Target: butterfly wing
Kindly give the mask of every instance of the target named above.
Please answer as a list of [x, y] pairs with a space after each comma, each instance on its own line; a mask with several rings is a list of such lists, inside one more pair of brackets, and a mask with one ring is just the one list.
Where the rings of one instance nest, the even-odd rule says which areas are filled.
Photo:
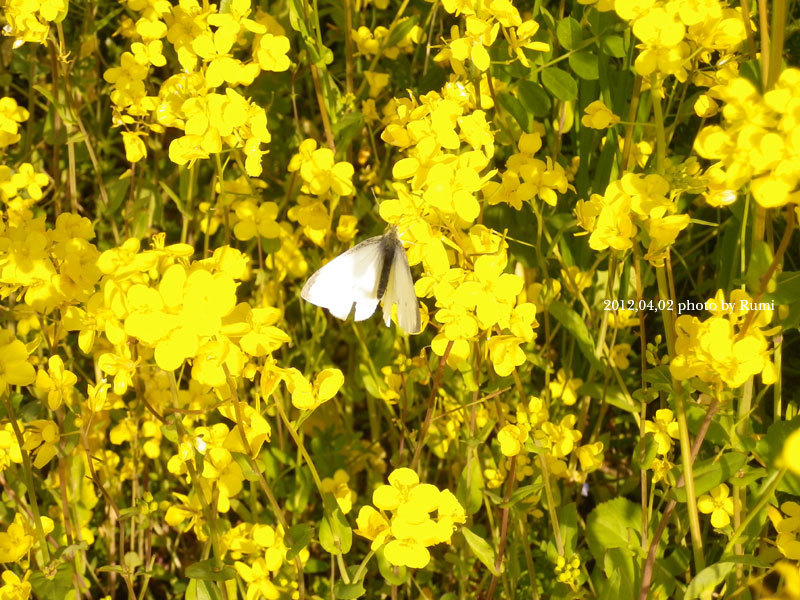
[[397, 316], [399, 327], [409, 334], [418, 334], [421, 328], [419, 306], [414, 288], [414, 284], [405, 250], [402, 243], [393, 230], [389, 235], [394, 236], [395, 249], [388, 284], [382, 300], [383, 304], [383, 316], [387, 327], [391, 321], [392, 306], [397, 303]]
[[355, 321], [365, 320], [373, 314], [378, 305], [377, 290], [384, 255], [383, 236], [377, 236], [364, 241], [338, 256], [317, 271], [308, 279], [301, 292], [301, 297], [312, 304], [328, 309], [333, 316], [345, 320], [353, 311]]

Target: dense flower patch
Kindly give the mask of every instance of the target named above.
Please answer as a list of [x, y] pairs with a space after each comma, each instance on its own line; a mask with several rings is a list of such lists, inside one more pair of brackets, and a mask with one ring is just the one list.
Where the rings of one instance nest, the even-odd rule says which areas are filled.
[[[796, 34], [785, 3], [661, 0], [581, 0], [571, 5], [503, 0], [177, 1], [0, 0], [0, 559], [0, 600], [105, 598], [271, 599], [298, 598], [800, 598], [800, 405], [795, 391], [800, 295], [796, 224], [800, 199], [800, 80]], [[338, 320], [299, 298], [308, 276], [339, 253], [395, 226], [411, 264], [422, 327], [414, 336], [378, 320]], [[345, 277], [337, 294], [352, 294]]]

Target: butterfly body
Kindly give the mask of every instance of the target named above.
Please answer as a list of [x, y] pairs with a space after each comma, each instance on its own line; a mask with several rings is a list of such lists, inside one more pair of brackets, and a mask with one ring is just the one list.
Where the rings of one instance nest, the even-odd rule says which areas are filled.
[[378, 305], [382, 300], [384, 321], [389, 326], [393, 304], [398, 305], [398, 325], [408, 333], [417, 333], [420, 329], [420, 315], [412, 278], [404, 248], [398, 236], [396, 228], [392, 227], [388, 233], [365, 240], [329, 262], [310, 277], [301, 291], [301, 297], [308, 302], [327, 309], [334, 316], [340, 319], [347, 319], [351, 314], [355, 321], [365, 320], [373, 314]]

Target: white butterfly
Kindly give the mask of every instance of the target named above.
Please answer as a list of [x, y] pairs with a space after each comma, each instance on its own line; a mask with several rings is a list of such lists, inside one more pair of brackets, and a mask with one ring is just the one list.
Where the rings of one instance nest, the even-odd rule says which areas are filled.
[[420, 314], [413, 281], [405, 251], [398, 235], [396, 227], [392, 227], [386, 234], [367, 239], [337, 257], [321, 268], [308, 279], [301, 292], [301, 297], [312, 304], [328, 309], [332, 315], [340, 319], [346, 319], [352, 314], [355, 321], [365, 320], [373, 314], [379, 302], [383, 302], [383, 315], [386, 326], [390, 324], [393, 304], [397, 304], [397, 316], [399, 327], [411, 334], [420, 332]]

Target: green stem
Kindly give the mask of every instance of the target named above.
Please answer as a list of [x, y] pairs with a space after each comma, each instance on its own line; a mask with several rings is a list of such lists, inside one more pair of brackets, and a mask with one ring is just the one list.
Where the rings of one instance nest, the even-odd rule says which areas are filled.
[[654, 73], [651, 77], [651, 97], [653, 108], [653, 112], [656, 129], [656, 172], [662, 175], [665, 171], [666, 143], [666, 137], [663, 113], [661, 103], [661, 86], [659, 85], [657, 76]]
[[684, 473], [684, 483], [686, 494], [693, 554], [696, 572], [701, 571], [705, 566], [703, 551], [703, 541], [700, 527], [693, 473], [693, 465], [686, 412], [686, 405], [683, 393], [678, 393], [676, 397], [677, 417], [681, 450], [681, 456]]
[[746, 527], [750, 522], [765, 506], [768, 503], [777, 487], [788, 470], [785, 467], [777, 471], [774, 471], [763, 485], [761, 493], [757, 502], [753, 508], [742, 520], [740, 524], [732, 534], [725, 548], [723, 554], [729, 554]]
[[24, 447], [24, 437], [15, 416], [11, 403], [7, 394], [4, 394], [4, 400], [8, 416], [15, 434], [19, 446], [23, 461], [23, 469], [28, 496], [34, 518], [34, 524], [44, 564], [48, 564], [50, 560], [49, 552], [41, 519], [34, 483], [32, 472], [32, 466], [29, 453]]

